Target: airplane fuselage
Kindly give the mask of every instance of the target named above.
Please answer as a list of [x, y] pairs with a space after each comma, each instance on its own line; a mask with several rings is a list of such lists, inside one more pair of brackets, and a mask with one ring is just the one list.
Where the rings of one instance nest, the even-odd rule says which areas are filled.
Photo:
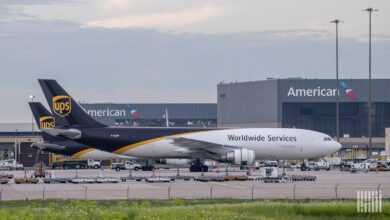
[[129, 156], [143, 158], [195, 158], [198, 156], [191, 151], [186, 151], [179, 147], [173, 144], [172, 138], [176, 138], [181, 137], [189, 139], [211, 143], [222, 146], [244, 148], [255, 151], [255, 160], [264, 159], [300, 159], [321, 157], [340, 149], [341, 145], [331, 139], [328, 135], [315, 131], [299, 129], [281, 128], [260, 128], [228, 129], [186, 128], [151, 128], [129, 127], [122, 128], [110, 127], [103, 128], [78, 128], [81, 132], [81, 138], [73, 140], [109, 152]]

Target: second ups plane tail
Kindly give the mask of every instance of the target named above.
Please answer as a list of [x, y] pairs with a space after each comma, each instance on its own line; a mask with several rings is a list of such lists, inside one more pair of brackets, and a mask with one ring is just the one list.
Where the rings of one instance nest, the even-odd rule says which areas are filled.
[[[29, 102], [30, 107], [37, 125], [38, 126], [40, 130], [47, 128], [56, 128], [54, 127], [59, 126], [61, 127], [66, 126], [66, 122], [64, 121], [56, 121], [55, 119], [49, 111], [39, 102]], [[33, 146], [41, 150], [42, 150], [49, 147], [59, 149], [56, 145], [52, 144], [49, 144], [49, 145], [44, 142], [39, 142], [37, 143], [33, 143], [32, 146]], [[59, 140], [58, 137], [55, 137], [48, 134], [44, 132], [42, 132], [42, 136], [44, 140], [45, 141], [54, 142]]]
[[29, 102], [29, 105], [33, 114], [34, 118], [39, 129], [49, 128], [50, 127], [62, 127], [67, 126], [67, 125], [66, 121], [62, 120], [55, 120], [55, 119], [49, 111], [39, 102]]

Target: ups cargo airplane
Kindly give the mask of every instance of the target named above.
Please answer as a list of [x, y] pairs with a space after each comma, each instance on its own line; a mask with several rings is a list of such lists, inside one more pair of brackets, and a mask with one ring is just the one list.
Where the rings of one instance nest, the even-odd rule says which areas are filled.
[[47, 128], [42, 130], [53, 136], [58, 136], [105, 151], [138, 158], [185, 158], [196, 159], [196, 163], [191, 166], [190, 171], [208, 170], [203, 164], [204, 159], [210, 159], [229, 163], [249, 165], [260, 159], [270, 159], [274, 160], [318, 158], [337, 151], [342, 147], [328, 135], [318, 132], [309, 130], [288, 128], [199, 128], [155, 127], [109, 127], [97, 121], [87, 114], [75, 100], [54, 80], [41, 79], [38, 80], [56, 120], [66, 120], [68, 125], [63, 127]]

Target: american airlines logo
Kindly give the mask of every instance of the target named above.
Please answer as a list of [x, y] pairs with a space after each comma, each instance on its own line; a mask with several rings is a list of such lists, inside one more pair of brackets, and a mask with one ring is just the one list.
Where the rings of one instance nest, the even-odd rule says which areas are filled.
[[313, 97], [319, 96], [317, 97], [335, 96], [337, 92], [337, 89], [321, 88], [319, 85], [317, 88], [311, 89], [295, 89], [294, 87], [290, 87], [287, 96], [302, 97], [308, 96], [310, 97], [314, 96]]
[[354, 93], [353, 94], [353, 90], [348, 87], [346, 83], [342, 82], [341, 83], [341, 84], [349, 98], [352, 99], [356, 99], [356, 97]]
[[[326, 88], [322, 88], [319, 86], [316, 88], [302, 89], [298, 89], [290, 86], [287, 96], [300, 97], [335, 97], [337, 93], [337, 89]], [[344, 89], [347, 95], [350, 99], [356, 99], [356, 97], [352, 89], [349, 88], [345, 82], [341, 82], [341, 85]]]
[[122, 117], [126, 116], [126, 112], [125, 110], [121, 110], [115, 109], [105, 108], [107, 109], [91, 110], [85, 110], [87, 113], [93, 117]]
[[126, 107], [130, 110], [122, 109], [113, 109], [109, 107], [108, 107], [104, 109], [88, 109], [88, 110], [83, 108], [85, 112], [93, 117], [125, 117], [128, 115], [127, 113], [129, 110], [133, 118], [139, 119], [140, 117], [136, 109], [134, 108], [129, 104], [126, 105]]

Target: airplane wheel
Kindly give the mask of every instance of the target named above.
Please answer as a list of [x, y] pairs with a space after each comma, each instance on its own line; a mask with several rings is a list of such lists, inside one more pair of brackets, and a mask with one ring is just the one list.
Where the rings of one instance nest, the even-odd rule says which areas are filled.
[[190, 168], [190, 171], [193, 172], [201, 172], [201, 165], [200, 167], [197, 163], [196, 165], [192, 165]]
[[196, 164], [194, 166], [193, 164], [190, 168], [190, 172], [202, 172], [203, 169], [203, 172], [208, 172], [208, 166], [204, 165]]

